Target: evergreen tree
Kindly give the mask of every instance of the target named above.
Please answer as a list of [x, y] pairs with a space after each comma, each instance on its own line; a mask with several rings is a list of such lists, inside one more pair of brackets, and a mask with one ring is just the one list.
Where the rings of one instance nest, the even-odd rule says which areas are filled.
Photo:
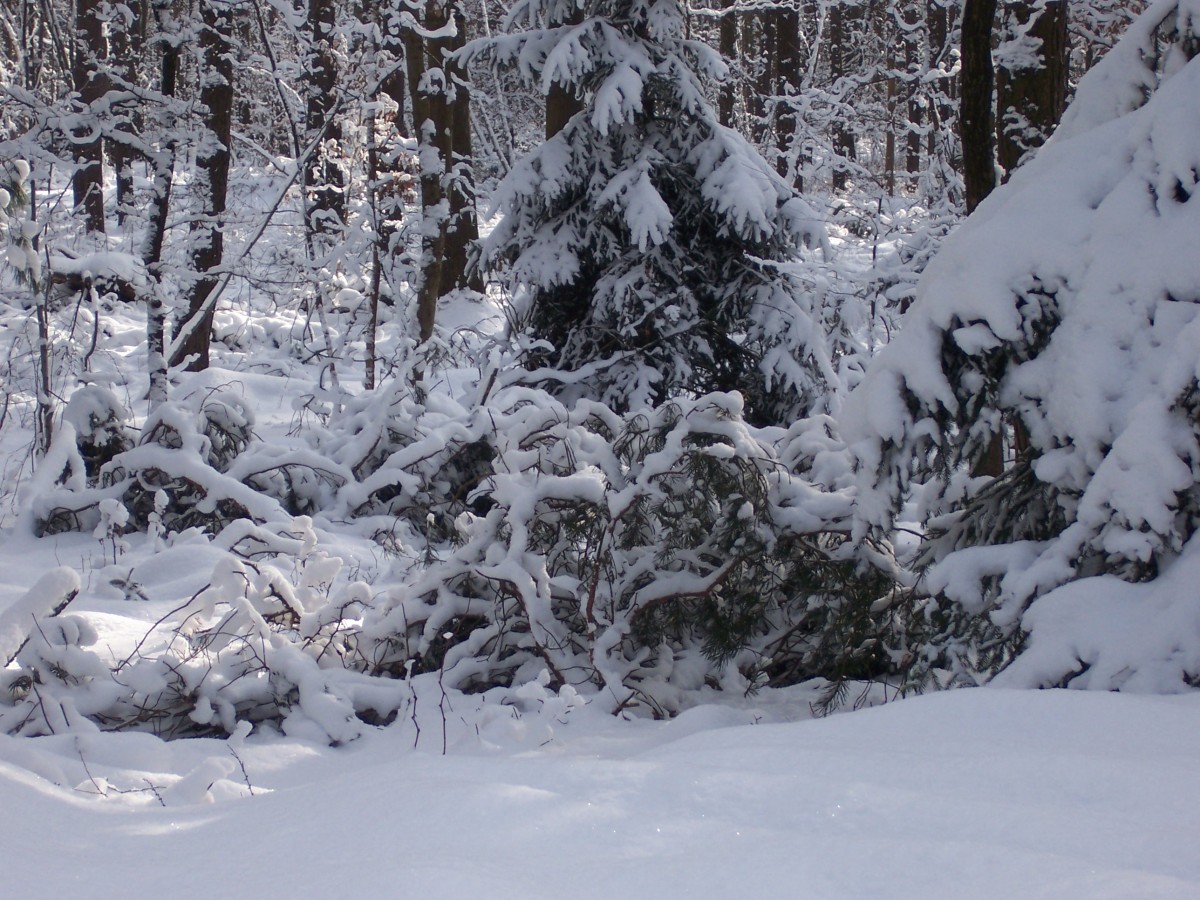
[[[938, 634], [939, 646], [971, 668], [1002, 664], [1020, 644], [1022, 614], [1031, 600], [1075, 578], [1106, 573], [1134, 581], [1155, 578], [1191, 538], [1200, 523], [1200, 360], [1197, 356], [1197, 265], [1193, 247], [1197, 224], [1200, 120], [1193, 101], [1200, 79], [1196, 2], [1156, 3], [1082, 84], [1055, 137], [951, 237], [926, 272], [903, 330], [876, 359], [842, 415], [842, 434], [860, 458], [860, 525], [886, 527], [914, 495], [926, 528], [919, 564], [928, 567], [927, 587], [938, 599], [921, 616]], [[1003, 437], [1018, 445], [1016, 458], [995, 474], [979, 466]], [[1048, 683], [1077, 663], [1070, 658]]]
[[548, 366], [577, 373], [567, 393], [586, 394], [620, 408], [659, 404], [675, 396], [740, 389], [752, 420], [779, 421], [820, 407], [835, 379], [828, 340], [794, 267], [802, 244], [822, 246], [825, 233], [812, 210], [739, 135], [721, 125], [705, 94], [705, 79], [724, 77], [725, 65], [709, 47], [685, 37], [684, 6], [675, 0], [587, 0], [575, 25], [575, 4], [558, 0], [519, 0], [508, 19], [509, 35], [467, 48], [470, 55], [490, 54], [501, 64], [511, 64], [546, 93], [556, 84], [578, 96], [582, 107], [550, 140], [517, 164], [498, 190], [497, 203], [505, 216], [482, 246], [485, 263], [507, 262], [513, 291], [524, 291], [530, 331], [555, 346]]

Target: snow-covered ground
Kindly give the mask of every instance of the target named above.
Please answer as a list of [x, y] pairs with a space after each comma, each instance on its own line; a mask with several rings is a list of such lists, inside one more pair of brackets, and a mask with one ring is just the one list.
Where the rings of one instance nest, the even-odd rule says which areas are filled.
[[[1200, 795], [1200, 698], [978, 689], [937, 694], [819, 720], [784, 721], [808, 713], [802, 691], [754, 697], [745, 708], [700, 706], [667, 723], [617, 721], [580, 708], [552, 719], [511, 708], [479, 734], [452, 735], [446, 756], [435, 728], [414, 751], [412, 726], [400, 722], [357, 744], [334, 750], [293, 741], [250, 739], [236, 748], [245, 776], [224, 741], [161, 742], [147, 736], [102, 734], [34, 739], [0, 737], [0, 836], [3, 894], [9, 897], [315, 897], [348, 896], [537, 898], [632, 897], [1200, 897], [1200, 856], [1195, 851]], [[115, 785], [140, 786], [145, 792], [118, 794]]]

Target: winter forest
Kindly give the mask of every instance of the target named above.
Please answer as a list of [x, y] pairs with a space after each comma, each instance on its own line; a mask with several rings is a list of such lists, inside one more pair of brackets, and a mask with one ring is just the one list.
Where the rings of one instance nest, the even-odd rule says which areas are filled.
[[[162, 889], [179, 855], [221, 856], [241, 874], [235, 896], [391, 891], [509, 897], [732, 896], [760, 888], [788, 896], [1198, 896], [1199, 779], [1183, 750], [1200, 741], [1200, 252], [1200, 0], [135, 0], [0, 0], [0, 799], [19, 814], [1, 832], [23, 860], [0, 877], [10, 896], [95, 896]], [[40, 847], [50, 835], [82, 846], [71, 865]]]

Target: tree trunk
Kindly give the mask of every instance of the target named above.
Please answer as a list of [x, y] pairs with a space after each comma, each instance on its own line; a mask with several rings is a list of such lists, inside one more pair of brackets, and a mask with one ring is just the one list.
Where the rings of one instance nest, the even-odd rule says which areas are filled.
[[200, 219], [193, 223], [191, 233], [192, 242], [191, 267], [197, 275], [189, 297], [189, 319], [201, 314], [199, 322], [174, 350], [169, 364], [178, 365], [187, 359], [187, 371], [202, 371], [209, 366], [209, 346], [214, 309], [204, 307], [218, 280], [215, 270], [220, 267], [223, 256], [223, 220], [226, 209], [229, 176], [234, 94], [234, 74], [231, 38], [233, 30], [232, 11], [228, 5], [207, 0], [200, 0], [202, 27], [199, 39], [202, 75], [201, 103], [206, 110], [205, 135], [196, 154], [195, 190], [203, 205]]
[[[107, 93], [107, 85], [99, 63], [107, 57], [101, 0], [75, 0], [75, 48], [73, 72], [74, 88], [84, 109], [83, 116], [95, 112], [95, 104]], [[73, 143], [77, 167], [71, 178], [75, 208], [83, 212], [85, 228], [90, 233], [105, 233], [103, 183], [103, 144], [99, 131], [85, 125], [74, 130]]]
[[[397, 285], [394, 276], [396, 260], [404, 254], [398, 238], [405, 211], [405, 200], [411, 189], [411, 177], [406, 167], [409, 151], [399, 139], [410, 137], [410, 131], [406, 123], [407, 87], [404, 66], [394, 66], [381, 84], [380, 90], [396, 107], [394, 114], [383, 120], [384, 132], [382, 141], [371, 140], [368, 145], [369, 163], [375, 174], [370, 176], [375, 235], [373, 254], [373, 280], [371, 288], [372, 320], [377, 320], [378, 302], [394, 306]], [[380, 19], [381, 38], [389, 60], [403, 59], [405, 37], [400, 17], [403, 1], [396, 0]], [[375, 354], [369, 349], [369, 356], [373, 359]]]
[[997, 156], [1007, 178], [1028, 153], [1040, 147], [1049, 137], [1060, 120], [1065, 105], [1069, 59], [1067, 3], [1063, 0], [1051, 0], [1040, 6], [1031, 2], [1009, 2], [1004, 6], [1010, 33], [1028, 32], [1029, 36], [1040, 41], [1040, 65], [1012, 70], [1000, 68], [997, 73], [997, 104], [1000, 114], [997, 118]]
[[[414, 132], [418, 142], [418, 155], [421, 167], [419, 176], [422, 210], [422, 254], [417, 289], [417, 315], [419, 340], [422, 344], [433, 335], [437, 302], [442, 293], [445, 252], [446, 216], [442, 206], [444, 199], [445, 150], [452, 128], [444, 93], [423, 89], [425, 75], [431, 66], [438, 67], [440, 62], [431, 43], [410, 31], [406, 36], [406, 56]], [[448, 9], [434, 0], [427, 0], [423, 24], [428, 31], [443, 27], [448, 20]]]
[[[546, 97], [545, 110], [545, 138], [549, 140], [561, 131], [575, 114], [582, 109], [582, 105], [572, 89], [565, 88], [553, 82]], [[567, 20], [566, 24], [577, 24], [582, 21], [582, 13], [577, 10]]]
[[[449, 180], [447, 186], [450, 208], [446, 249], [448, 270], [447, 286], [483, 293], [484, 287], [482, 276], [470, 267], [469, 251], [479, 238], [473, 168], [474, 158], [472, 139], [470, 96], [466, 73], [458, 64], [446, 66], [447, 74], [453, 85], [453, 95], [447, 99], [451, 107], [452, 123], [447, 159]], [[466, 44], [466, 16], [460, 3], [454, 6], [457, 23], [456, 37], [448, 41], [447, 52], [454, 52]]]
[[342, 234], [346, 220], [345, 180], [339, 160], [342, 137], [342, 125], [333, 114], [338, 98], [338, 81], [337, 60], [332, 46], [336, 24], [337, 7], [334, 0], [310, 0], [307, 25], [311, 47], [308, 54], [308, 69], [305, 86], [305, 145], [323, 133], [322, 143], [304, 172], [307, 203], [307, 224], [318, 258], [328, 251], [328, 245]]
[[[166, 308], [163, 290], [162, 254], [172, 191], [174, 159], [176, 150], [172, 113], [166, 112], [162, 123], [167, 137], [158, 150], [152, 153], [149, 160], [153, 179], [148, 216], [148, 225], [143, 257], [152, 280], [147, 313], [147, 338], [149, 386], [148, 401], [152, 411], [168, 399], [169, 386], [166, 353]], [[160, 93], [168, 103], [175, 99], [180, 53], [179, 45], [168, 33], [166, 7], [156, 6], [156, 24], [161, 44]]]
[[[445, 28], [453, 19], [457, 25], [455, 37], [429, 41], [410, 32], [406, 37], [406, 54], [414, 124], [420, 150], [420, 182], [423, 219], [422, 260], [417, 293], [419, 337], [422, 343], [432, 337], [438, 299], [456, 288], [483, 289], [478, 275], [468, 275], [467, 254], [470, 244], [478, 238], [470, 164], [471, 153], [469, 93], [460, 82], [462, 74], [459, 68], [446, 62], [445, 53], [463, 46], [465, 17], [458, 5], [429, 0], [425, 7], [423, 27], [430, 32]], [[436, 70], [441, 71], [442, 77], [427, 77]]]
[[[139, 62], [143, 54], [143, 43], [140, 27], [142, 4], [139, 0], [126, 0], [123, 7], [117, 7], [110, 16], [109, 31], [110, 68], [114, 74], [115, 87], [123, 90], [138, 83]], [[123, 225], [133, 200], [133, 175], [131, 167], [137, 155], [129, 144], [118, 136], [105, 141], [109, 160], [114, 171], [116, 187], [115, 208], [118, 225]], [[120, 118], [114, 127], [118, 133], [131, 135], [140, 130], [141, 113], [134, 104], [122, 104], [118, 111]]]
[[755, 73], [753, 97], [748, 105], [751, 115], [749, 123], [753, 142], [760, 146], [767, 142], [772, 132], [771, 114], [773, 110], [773, 104], [768, 104], [767, 99], [773, 95], [776, 83], [777, 11], [770, 9], [763, 9], [754, 16], [757, 32], [757, 42], [752, 45], [757, 49], [758, 67]]
[[994, 145], [993, 85], [994, 79], [991, 45], [997, 0], [965, 0], [962, 22], [962, 60], [960, 118], [966, 210], [969, 215], [996, 186], [996, 169]]
[[[950, 48], [950, 14], [943, 0], [926, 0], [926, 15], [928, 42], [926, 70], [930, 72], [944, 70]], [[930, 86], [932, 98], [928, 111], [931, 120], [926, 143], [927, 156], [931, 159], [938, 157], [939, 130], [943, 123], [950, 121], [954, 110], [944, 102], [944, 98], [954, 95], [954, 80], [938, 76]]]
[[907, 127], [905, 135], [905, 171], [910, 177], [911, 183], [921, 171], [921, 151], [922, 147], [921, 134], [924, 124], [924, 108], [917, 99], [919, 80], [922, 74], [922, 45], [928, 42], [928, 23], [921, 21], [921, 10], [916, 3], [906, 3], [903, 12], [903, 20], [907, 29], [904, 42], [906, 71], [905, 94], [907, 98]]
[[802, 59], [799, 10], [793, 6], [784, 6], [776, 12], [776, 78], [775, 93], [777, 98], [775, 115], [776, 167], [779, 174], [785, 178], [798, 190], [802, 190], [802, 182], [800, 174], [800, 148], [793, 146], [797, 138], [796, 110], [788, 99], [799, 95], [801, 84]]
[[[846, 0], [834, 0], [829, 9], [828, 22], [829, 33], [828, 37], [831, 81], [835, 83], [850, 74], [851, 42], [849, 11], [844, 8]], [[838, 158], [834, 160], [833, 187], [836, 191], [844, 190], [848, 183], [848, 162], [853, 162], [857, 158], [855, 135], [847, 126], [843, 117], [837, 116], [833, 124], [832, 140], [834, 152]]]
[[737, 37], [738, 31], [737, 0], [722, 0], [722, 14], [719, 22], [718, 31], [719, 52], [731, 68], [730, 76], [720, 86], [718, 98], [718, 110], [720, 125], [733, 128], [736, 91], [736, 81], [733, 67], [737, 60]]
[[894, 196], [896, 187], [896, 171], [898, 111], [897, 80], [895, 73], [897, 61], [890, 35], [883, 31], [880, 36], [885, 47], [885, 67], [888, 74], [886, 87], [885, 104], [887, 122], [886, 127], [884, 156], [886, 189], [888, 196]]

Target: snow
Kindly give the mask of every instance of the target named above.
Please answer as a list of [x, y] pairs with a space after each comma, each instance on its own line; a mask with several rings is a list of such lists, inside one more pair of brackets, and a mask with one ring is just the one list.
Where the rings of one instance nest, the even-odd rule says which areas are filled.
[[1039, 687], [1063, 681], [1064, 668], [1072, 674], [1066, 683], [1073, 688], [1155, 693], [1181, 692], [1190, 689], [1180, 674], [1200, 670], [1200, 601], [1194, 589], [1200, 578], [1200, 542], [1193, 540], [1160, 578], [1148, 584], [1128, 584], [1112, 576], [1091, 577], [1067, 584], [1034, 602], [1023, 618], [1023, 625], [1030, 633], [1029, 645], [1009, 668], [998, 675], [995, 684], [1016, 687]]
[[[0, 677], [0, 894], [13, 897], [187, 896], [710, 897], [1200, 897], [1198, 738], [1200, 734], [1200, 538], [1174, 541], [1178, 495], [1194, 488], [1200, 457], [1195, 424], [1178, 407], [1200, 373], [1200, 276], [1195, 259], [1199, 67], [1177, 55], [1148, 71], [1158, 19], [1191, 20], [1200, 0], [1167, 0], [1085, 84], [1059, 136], [970, 222], [931, 266], [905, 330], [848, 405], [783, 428], [749, 429], [737, 394], [686, 402], [660, 448], [623, 461], [608, 438], [635, 420], [583, 400], [569, 409], [505, 371], [505, 352], [478, 339], [503, 329], [504, 311], [490, 300], [438, 310], [447, 365], [425, 369], [437, 383], [419, 403], [402, 376], [370, 395], [355, 396], [364, 283], [340, 273], [320, 329], [254, 286], [217, 312], [219, 368], [179, 374], [170, 400], [144, 419], [144, 325], [132, 303], [105, 310], [100, 348], [38, 473], [20, 484], [26, 426], [0, 434], [6, 485], [0, 519], [0, 654], [15, 661]], [[1055, 293], [1064, 319], [1042, 354], [1014, 365], [997, 403], [1028, 414], [1039, 450], [1035, 477], [1072, 488], [1072, 522], [1058, 538], [966, 547], [927, 570], [924, 585], [973, 614], [1028, 632], [1021, 653], [984, 689], [950, 691], [814, 720], [825, 682], [755, 692], [737, 663], [714, 665], [695, 645], [621, 650], [637, 609], [724, 576], [729, 564], [671, 568], [654, 537], [616, 542], [626, 573], [594, 581], [585, 630], [569, 637], [554, 607], [581, 600], [586, 568], [552, 568], [534, 542], [538, 511], [585, 502], [616, 525], [639, 500], [681, 497], [693, 482], [667, 483], [697, 432], [707, 461], [751, 466], [766, 493], [728, 498], [706, 541], [728, 520], [817, 533], [826, 527], [912, 514], [854, 479], [852, 452], [874, 478], [887, 443], [936, 439], [941, 424], [904, 401], [953, 410], [962, 396], [936, 363], [942, 346], [975, 358], [1032, 338], [1018, 297]], [[810, 362], [829, 386], [858, 380], [814, 343], [838, 294], [831, 239], [820, 212], [789, 192], [742, 138], [718, 128], [687, 151], [729, 233], [788, 234], [824, 261], [770, 263], [804, 282], [803, 298], [765, 291], [757, 299], [768, 383], [805, 387]], [[628, 54], [609, 26], [586, 21], [563, 35], [501, 45], [542, 86], [573, 83], [607, 60], [592, 127], [613, 132], [639, 107], [646, 78], [672, 75], [685, 112], [705, 102], [683, 58], [713, 75], [721, 61], [685, 40], [670, 59]], [[214, 534], [181, 524], [165, 487], [123, 500], [122, 485], [90, 488], [76, 440], [107, 446], [148, 423], [179, 438], [135, 445], [124, 462], [194, 488]], [[611, 171], [605, 196], [644, 255], [678, 230], [647, 156], [631, 152]], [[577, 122], [517, 166], [503, 191], [539, 195], [539, 217], [573, 189]], [[331, 663], [341, 632], [373, 640], [418, 640], [445, 668], [422, 674], [413, 655], [380, 678]], [[496, 458], [484, 512], [451, 519], [437, 491], [490, 426]], [[517, 268], [553, 287], [576, 276], [581, 244], [544, 223]], [[463, 572], [513, 584], [528, 631], [460, 626], [494, 595], [458, 587]], [[52, 271], [143, 283], [147, 273], [133, 255], [111, 250], [50, 258]], [[1080, 576], [1071, 554], [1089, 542], [1101, 553], [1162, 564], [1151, 582]], [[462, 695], [455, 684], [483, 688], [488, 642], [505, 640], [525, 654], [509, 666], [514, 687]], [[182, 730], [232, 735], [165, 742], [147, 732], [102, 732], [112, 725], [169, 730], [145, 710], [177, 695]], [[76, 531], [35, 539], [30, 522], [70, 494], [83, 509]], [[306, 355], [334, 341], [349, 393], [335, 397]], [[405, 541], [421, 524], [406, 504], [464, 542], [453, 551]], [[403, 323], [384, 309], [383, 361], [407, 358]], [[679, 297], [652, 295], [646, 308], [674, 327], [691, 315]], [[656, 1], [647, 29], [676, 37], [677, 5]], [[893, 698], [895, 690], [851, 684], [852, 708]], [[259, 179], [241, 205], [254, 211], [279, 189]], [[988, 580], [1030, 606], [989, 607]], [[601, 611], [594, 601], [624, 590], [631, 610]], [[284, 712], [250, 726], [258, 705], [279, 701]], [[647, 703], [630, 694], [625, 677], [638, 666]], [[897, 615], [891, 594], [869, 606], [882, 619]], [[259, 248], [265, 264], [287, 238], [267, 236]], [[560, 687], [559, 670], [595, 673]], [[250, 233], [235, 216], [225, 225], [231, 237]]]
[[27, 638], [30, 624], [45, 616], [51, 615], [78, 592], [80, 585], [78, 574], [73, 570], [62, 566], [49, 571], [38, 580], [20, 600], [0, 611], [0, 656], [6, 665], [13, 659]]
[[533, 713], [497, 719], [482, 734], [460, 734], [447, 752], [412, 746], [412, 729], [398, 725], [335, 751], [292, 740], [192, 741], [162, 745], [141, 734], [0, 740], [0, 805], [21, 813], [0, 819], [7, 895], [49, 897], [142, 896], [209, 897], [215, 889], [236, 896], [423, 896], [519, 898], [650, 896], [713, 898], [730, 896], [1056, 898], [1200, 896], [1200, 859], [1194, 852], [1200, 782], [1190, 750], [1200, 739], [1200, 699], [981, 689], [945, 693], [821, 720], [783, 721], [804, 711], [802, 694], [764, 697], [760, 708], [698, 707], [667, 723], [624, 722], [575, 710], [540, 747]]

